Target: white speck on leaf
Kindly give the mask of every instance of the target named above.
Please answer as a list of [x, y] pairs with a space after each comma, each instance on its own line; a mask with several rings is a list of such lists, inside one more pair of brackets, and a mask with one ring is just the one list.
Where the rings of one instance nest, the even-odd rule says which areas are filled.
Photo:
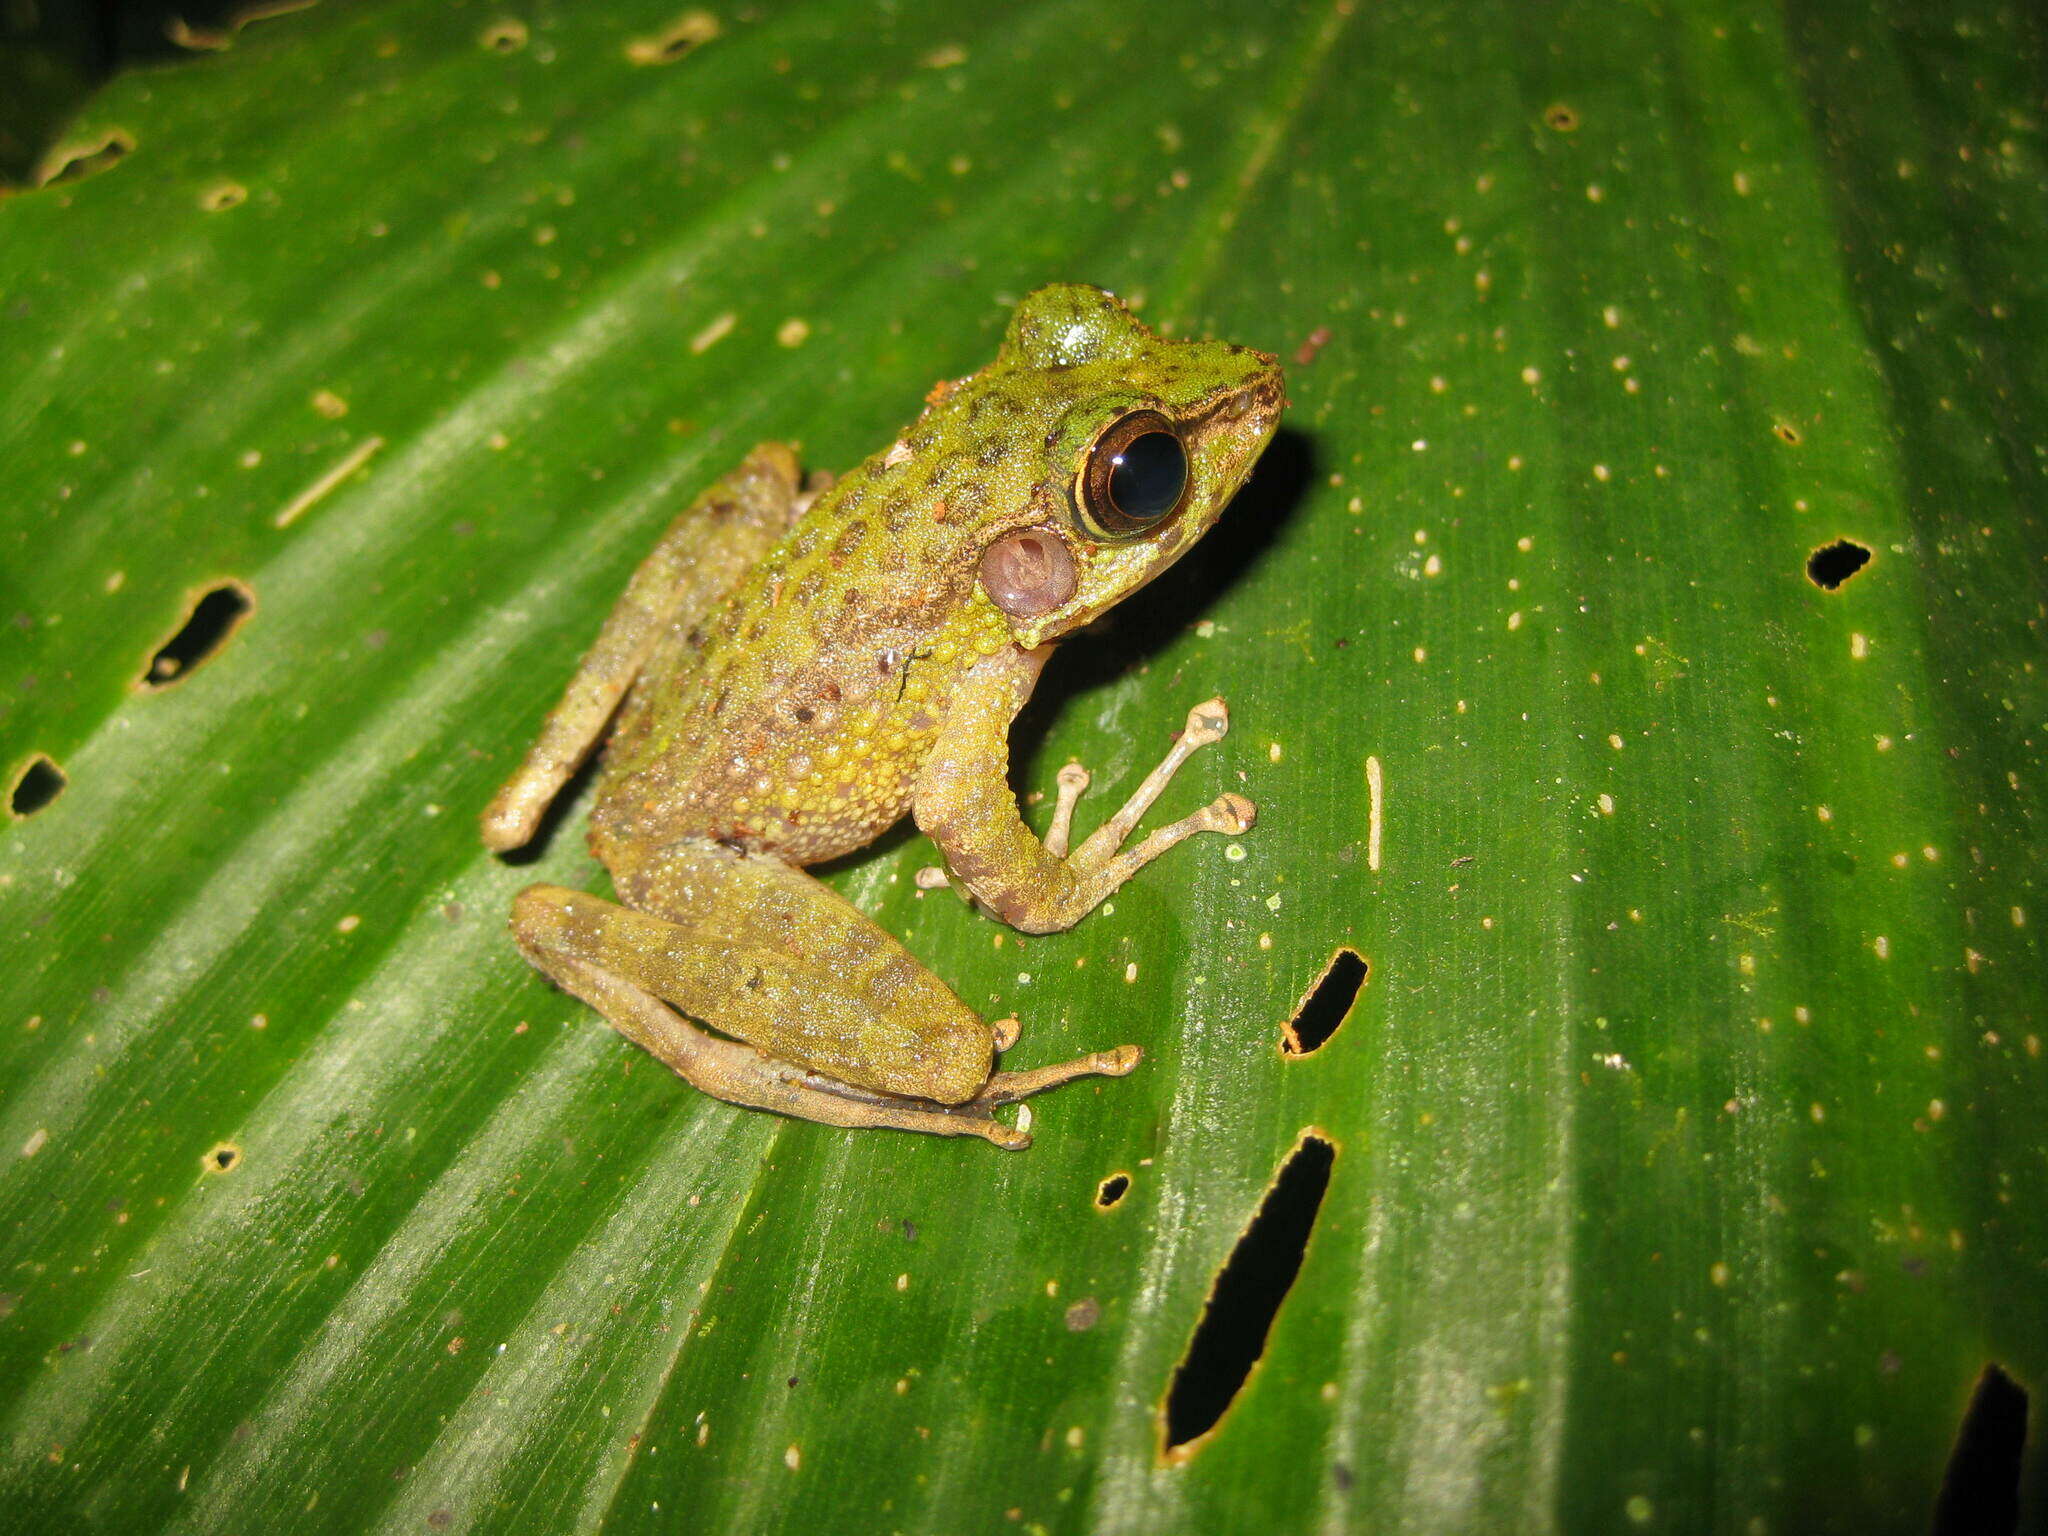
[[702, 354], [727, 336], [736, 326], [737, 316], [728, 311], [711, 322], [690, 339], [689, 350], [694, 354]]

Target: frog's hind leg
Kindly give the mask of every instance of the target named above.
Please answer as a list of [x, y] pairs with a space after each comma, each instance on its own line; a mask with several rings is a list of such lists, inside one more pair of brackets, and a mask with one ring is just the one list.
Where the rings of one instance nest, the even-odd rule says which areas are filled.
[[[1016, 1039], [1014, 1020], [987, 1025], [879, 927], [799, 870], [766, 858], [747, 858], [708, 842], [667, 848], [655, 861], [626, 871], [619, 884], [630, 908], [561, 887], [535, 886], [520, 895], [513, 917], [514, 936], [535, 965], [698, 1088], [724, 1100], [829, 1124], [977, 1135], [1005, 1147], [1025, 1146], [1030, 1138], [992, 1119], [994, 1107], [1084, 1075], [1123, 1075], [1141, 1055], [1132, 1045], [1029, 1072], [990, 1074], [991, 1054]], [[727, 1040], [696, 1029], [682, 1014], [714, 1026]]]
[[859, 1093], [773, 1059], [755, 1048], [696, 1029], [659, 998], [594, 962], [566, 954], [534, 954], [534, 963], [565, 989], [599, 1011], [622, 1034], [644, 1048], [700, 1091], [734, 1104], [846, 1128], [882, 1127], [949, 1135], [978, 1135], [1001, 1147], [1018, 1151], [1030, 1144], [1029, 1135], [995, 1121], [984, 1106], [974, 1103], [955, 1109]]
[[567, 990], [603, 1014], [613, 1026], [703, 1092], [727, 1102], [845, 1128], [888, 1128], [942, 1135], [974, 1135], [1010, 1151], [1029, 1147], [1031, 1135], [993, 1119], [992, 1109], [1083, 1075], [1123, 1075], [1136, 1066], [1140, 1051], [1133, 1045], [1032, 1072], [996, 1074], [985, 1094], [956, 1107], [866, 1092], [778, 1061], [755, 1048], [696, 1029], [659, 998], [593, 962], [561, 954], [535, 963]]
[[483, 841], [494, 851], [508, 851], [531, 840], [551, 802], [592, 751], [634, 679], [663, 635], [676, 624], [691, 622], [763, 558], [812, 498], [808, 488], [800, 488], [797, 461], [788, 446], [770, 441], [755, 448], [739, 466], [686, 507], [639, 566], [520, 766], [482, 816]]

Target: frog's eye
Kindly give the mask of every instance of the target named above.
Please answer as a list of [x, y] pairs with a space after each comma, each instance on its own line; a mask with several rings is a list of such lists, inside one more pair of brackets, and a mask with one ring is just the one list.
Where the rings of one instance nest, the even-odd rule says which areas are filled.
[[1085, 533], [1097, 538], [1120, 539], [1148, 531], [1175, 512], [1183, 504], [1189, 485], [1187, 453], [1173, 422], [1157, 411], [1139, 409], [1114, 420], [1096, 437], [1084, 460], [1072, 490], [1073, 507]]
[[1078, 583], [1073, 559], [1062, 539], [1046, 529], [1023, 529], [1006, 535], [989, 545], [980, 560], [980, 579], [991, 600], [1003, 612], [1015, 618], [1035, 618], [1050, 612], [1072, 599]]

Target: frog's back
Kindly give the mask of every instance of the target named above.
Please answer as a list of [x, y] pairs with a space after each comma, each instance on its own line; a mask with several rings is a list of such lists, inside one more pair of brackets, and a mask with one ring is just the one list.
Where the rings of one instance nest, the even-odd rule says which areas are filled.
[[701, 836], [801, 864], [830, 859], [864, 845], [908, 812], [915, 775], [936, 736], [952, 669], [1009, 639], [998, 625], [972, 622], [974, 568], [915, 559], [905, 527], [911, 502], [881, 492], [888, 468], [878, 456], [826, 495], [714, 610], [669, 631], [628, 695], [614, 729], [592, 819], [592, 844], [609, 865], [615, 853]]

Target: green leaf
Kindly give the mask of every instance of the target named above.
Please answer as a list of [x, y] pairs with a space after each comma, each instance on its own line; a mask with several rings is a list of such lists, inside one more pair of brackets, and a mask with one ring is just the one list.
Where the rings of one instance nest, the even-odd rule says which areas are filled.
[[[112, 83], [69, 136], [134, 147], [103, 172], [0, 203], [0, 762], [27, 813], [0, 842], [0, 1498], [23, 1530], [339, 1530], [1922, 1530], [1974, 1383], [1989, 1363], [2037, 1394], [2048, 1362], [2048, 1065], [2042, 1061], [2043, 510], [2044, 38], [2020, 9], [1700, 6], [806, 5], [679, 16], [663, 5], [467, 7], [421, 1], [330, 6], [249, 27], [220, 55]], [[1260, 474], [1198, 553], [1061, 654], [1018, 734], [1022, 790], [1076, 756], [1097, 775], [1083, 825], [1149, 767], [1194, 701], [1225, 693], [1235, 729], [1172, 786], [1162, 814], [1239, 787], [1260, 803], [1256, 830], [1179, 849], [1069, 934], [1027, 941], [909, 878], [933, 851], [901, 834], [829, 874], [978, 1008], [1023, 1017], [1022, 1065], [1138, 1039], [1139, 1072], [1039, 1100], [1030, 1152], [791, 1123], [700, 1099], [520, 963], [501, 917], [528, 880], [599, 885], [571, 811], [532, 864], [486, 857], [474, 826], [640, 553], [681, 504], [764, 437], [841, 467], [885, 444], [932, 383], [985, 361], [1012, 301], [1049, 279], [1115, 287], [1156, 324], [1280, 351], [1295, 405]], [[1307, 1248], [1250, 1376], [1208, 1436], [1164, 1458], [1162, 1406], [1220, 1269], [1306, 1134], [1334, 1149]], [[1295, 1007], [1344, 947], [1371, 967], [1356, 1007], [1313, 1053], [1281, 1049]], [[2016, 1473], [1994, 1457], [1947, 1494], [1994, 1509]], [[1830, 591], [1807, 561], [1839, 540], [1871, 559]], [[216, 589], [226, 633], [162, 648]], [[1279, 1211], [1252, 1242], [1285, 1283]]]

